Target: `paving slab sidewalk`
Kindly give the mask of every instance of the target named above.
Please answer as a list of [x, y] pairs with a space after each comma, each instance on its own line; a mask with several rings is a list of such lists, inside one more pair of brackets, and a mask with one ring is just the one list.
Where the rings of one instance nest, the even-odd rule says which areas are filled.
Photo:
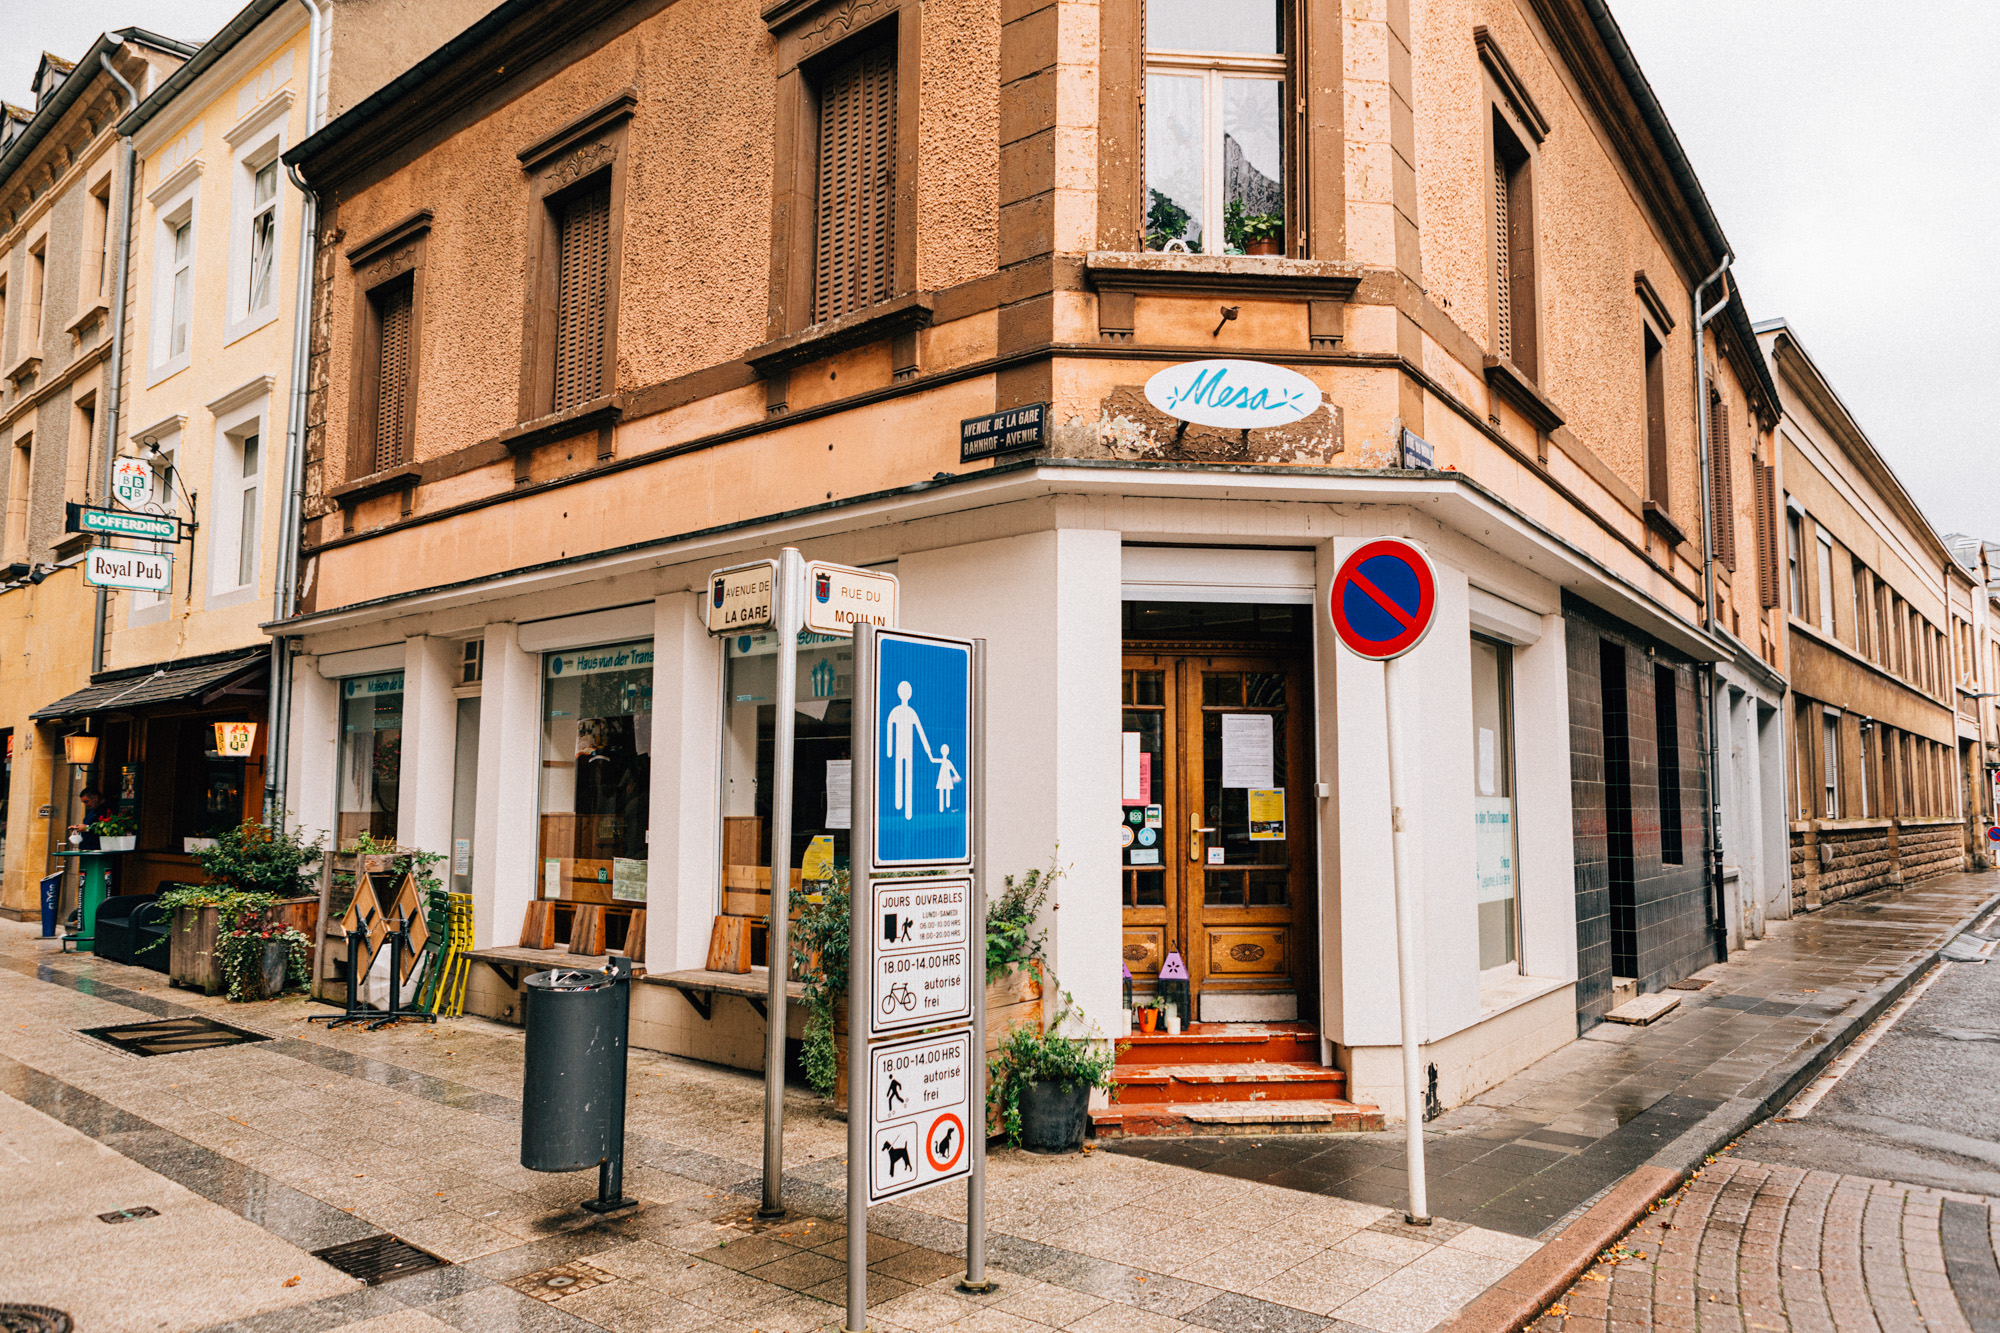
[[[247, 1258], [270, 1268], [229, 1333], [271, 1333], [368, 1325], [372, 1330], [797, 1330], [841, 1327], [843, 1125], [809, 1094], [790, 1098], [786, 1192], [799, 1213], [775, 1229], [756, 1224], [762, 1088], [755, 1076], [636, 1051], [626, 1189], [647, 1202], [634, 1216], [589, 1221], [575, 1206], [594, 1192], [594, 1178], [538, 1175], [517, 1166], [521, 1034], [477, 1020], [375, 1033], [309, 1029], [303, 1001], [241, 1006], [166, 988], [158, 974], [51, 952], [24, 927], [0, 925], [0, 1121], [40, 1113], [283, 1241], [282, 1260]], [[1419, 1230], [1400, 1221], [1396, 1135], [1287, 1140], [1275, 1166], [1256, 1144], [1179, 1142], [1187, 1161], [1108, 1151], [1057, 1160], [996, 1151], [989, 1176], [991, 1266], [1002, 1289], [975, 1299], [952, 1289], [961, 1264], [963, 1190], [946, 1186], [871, 1214], [872, 1327], [881, 1330], [1173, 1330], [1417, 1333], [1457, 1317], [1466, 1327], [1505, 1327], [1551, 1281], [1560, 1292], [1597, 1252], [1566, 1252], [1618, 1233], [1679, 1176], [1664, 1160], [1701, 1160], [1706, 1137], [1866, 1020], [2000, 885], [2000, 876], [1962, 876], [1836, 908], [1787, 927], [1715, 972], [1711, 985], [1657, 1025], [1577, 1042], [1433, 1125], [1436, 1226]], [[273, 1037], [255, 1044], [141, 1060], [80, 1035], [81, 1028], [186, 1013], [210, 1014]], [[310, 1258], [312, 1248], [388, 1230], [453, 1261], [450, 1268], [366, 1289]], [[35, 1268], [36, 1298], [61, 1305], [60, 1265]], [[548, 1288], [549, 1270], [579, 1263], [584, 1281]]]

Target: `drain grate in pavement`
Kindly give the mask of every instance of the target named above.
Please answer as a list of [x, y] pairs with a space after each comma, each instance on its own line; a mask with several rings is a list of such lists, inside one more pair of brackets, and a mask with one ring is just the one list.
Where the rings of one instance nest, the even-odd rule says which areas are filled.
[[140, 1206], [135, 1208], [120, 1210], [97, 1215], [100, 1221], [113, 1224], [126, 1222], [132, 1220], [159, 1216], [158, 1210], [151, 1206]]
[[525, 1275], [504, 1284], [540, 1301], [554, 1302], [616, 1280], [614, 1275], [581, 1262], [572, 1262]]
[[71, 1317], [62, 1311], [47, 1306], [7, 1303], [0, 1303], [0, 1333], [71, 1333], [74, 1326]]
[[267, 1036], [226, 1025], [204, 1017], [189, 1016], [82, 1030], [83, 1034], [137, 1056], [148, 1057], [195, 1051], [270, 1040]]
[[416, 1273], [449, 1266], [447, 1261], [390, 1234], [385, 1233], [315, 1251], [313, 1255], [332, 1266], [373, 1286]]

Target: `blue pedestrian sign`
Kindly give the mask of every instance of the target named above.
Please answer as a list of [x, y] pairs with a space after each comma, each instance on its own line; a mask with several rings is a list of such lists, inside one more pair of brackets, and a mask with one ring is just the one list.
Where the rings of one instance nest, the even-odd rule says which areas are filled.
[[971, 861], [970, 811], [973, 804], [971, 739], [973, 656], [972, 643], [884, 630], [876, 634], [876, 779], [874, 861], [881, 867], [964, 865]]

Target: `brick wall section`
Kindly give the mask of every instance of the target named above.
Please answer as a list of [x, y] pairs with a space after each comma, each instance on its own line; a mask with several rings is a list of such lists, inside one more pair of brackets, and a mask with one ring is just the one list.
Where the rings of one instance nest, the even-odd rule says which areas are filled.
[[[1607, 813], [1603, 691], [1600, 679], [1600, 644], [1608, 640], [1624, 647], [1630, 789], [1632, 922], [1635, 973], [1642, 992], [1653, 992], [1716, 960], [1711, 898], [1705, 877], [1705, 788], [1702, 765], [1702, 723], [1694, 668], [1659, 645], [1582, 602], [1565, 599], [1570, 697], [1574, 863], [1579, 956], [1577, 998], [1579, 1032], [1596, 1025], [1608, 1008], [1614, 973], [1612, 879]], [[1676, 689], [1682, 858], [1676, 864], [1662, 858], [1659, 751], [1656, 727], [1655, 666], [1671, 666]]]

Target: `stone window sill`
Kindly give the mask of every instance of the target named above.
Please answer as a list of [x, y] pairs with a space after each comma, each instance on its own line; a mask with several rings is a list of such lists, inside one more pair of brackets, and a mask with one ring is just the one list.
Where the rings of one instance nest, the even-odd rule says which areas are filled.
[[1657, 532], [1672, 545], [1677, 546], [1687, 542], [1687, 533], [1657, 501], [1647, 500], [1643, 503], [1644, 520], [1647, 526]]
[[916, 292], [850, 313], [750, 349], [744, 359], [761, 379], [769, 379], [805, 364], [860, 346], [887, 341], [929, 326], [935, 313], [933, 296], [927, 292]]
[[1347, 261], [1298, 259], [1281, 256], [1222, 256], [1153, 252], [1092, 251], [1086, 258], [1085, 268], [1091, 285], [1101, 292], [1127, 292], [1150, 295], [1233, 296], [1347, 301], [1362, 279], [1363, 266]]

